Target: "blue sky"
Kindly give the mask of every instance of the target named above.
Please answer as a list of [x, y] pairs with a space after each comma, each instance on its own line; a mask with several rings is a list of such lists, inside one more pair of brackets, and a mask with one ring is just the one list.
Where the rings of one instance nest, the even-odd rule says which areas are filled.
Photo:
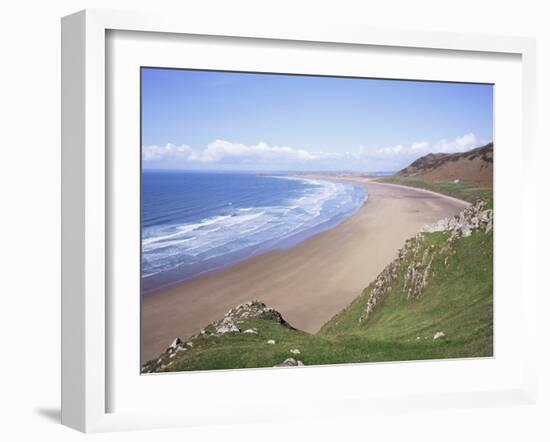
[[398, 170], [417, 158], [430, 152], [454, 152], [468, 150], [493, 140], [493, 88], [489, 85], [282, 75], [215, 72], [143, 68], [142, 73], [142, 147], [144, 168], [198, 170], [327, 170], [382, 171]]

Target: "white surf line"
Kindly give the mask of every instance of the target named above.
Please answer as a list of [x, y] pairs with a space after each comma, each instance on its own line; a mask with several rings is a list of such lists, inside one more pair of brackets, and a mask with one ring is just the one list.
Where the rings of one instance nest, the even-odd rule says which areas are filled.
[[[466, 207], [471, 205], [472, 203], [461, 199], [433, 191], [417, 187], [402, 185], [400, 184], [388, 183], [376, 181], [377, 178], [365, 178], [345, 176], [327, 176], [310, 174], [308, 178], [312, 179], [341, 182], [343, 181], [354, 182], [366, 187], [370, 184], [379, 185], [392, 186], [405, 189], [426, 193], [456, 202]], [[308, 177], [308, 174], [303, 175]]]

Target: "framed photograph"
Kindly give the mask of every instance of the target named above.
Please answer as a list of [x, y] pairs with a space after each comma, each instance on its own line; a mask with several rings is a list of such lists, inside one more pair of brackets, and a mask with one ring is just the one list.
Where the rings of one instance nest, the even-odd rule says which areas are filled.
[[529, 171], [534, 161], [534, 40], [518, 38], [312, 26], [300, 28], [233, 23], [220, 26], [198, 20], [104, 11], [85, 11], [63, 18], [62, 351], [62, 423], [85, 432], [361, 414], [383, 411], [469, 407], [532, 402], [535, 394], [534, 346], [536, 291], [535, 282], [534, 183]]

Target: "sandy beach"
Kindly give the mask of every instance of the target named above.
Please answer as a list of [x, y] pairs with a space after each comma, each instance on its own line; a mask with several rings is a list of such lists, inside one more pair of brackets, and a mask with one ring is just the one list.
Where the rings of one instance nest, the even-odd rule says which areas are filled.
[[316, 333], [322, 325], [356, 298], [361, 292], [394, 257], [406, 239], [420, 231], [424, 225], [455, 214], [468, 204], [459, 200], [423, 190], [373, 182], [367, 178], [352, 178], [366, 186], [370, 197], [357, 213], [332, 229], [317, 235], [289, 249], [269, 252], [240, 263], [222, 271], [214, 272], [143, 298], [141, 322], [141, 362], [155, 357], [177, 337], [184, 339], [197, 332], [212, 321], [220, 318], [231, 308], [242, 302], [257, 299], [281, 312], [285, 319], [300, 330]]

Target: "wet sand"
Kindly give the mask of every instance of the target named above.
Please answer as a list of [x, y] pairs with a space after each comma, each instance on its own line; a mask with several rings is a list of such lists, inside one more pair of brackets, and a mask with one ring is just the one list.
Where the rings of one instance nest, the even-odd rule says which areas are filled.
[[317, 332], [323, 324], [354, 300], [362, 291], [395, 256], [406, 240], [421, 230], [424, 225], [455, 214], [467, 206], [465, 202], [428, 191], [389, 184], [376, 183], [367, 178], [352, 178], [367, 188], [370, 197], [357, 213], [332, 229], [317, 235], [289, 249], [274, 251], [250, 259], [218, 272], [211, 273], [143, 298], [141, 324], [141, 361], [146, 361], [157, 356], [177, 337], [184, 339], [225, 314], [231, 308], [243, 302], [258, 299], [279, 311], [287, 321], [297, 328], [312, 333]]

